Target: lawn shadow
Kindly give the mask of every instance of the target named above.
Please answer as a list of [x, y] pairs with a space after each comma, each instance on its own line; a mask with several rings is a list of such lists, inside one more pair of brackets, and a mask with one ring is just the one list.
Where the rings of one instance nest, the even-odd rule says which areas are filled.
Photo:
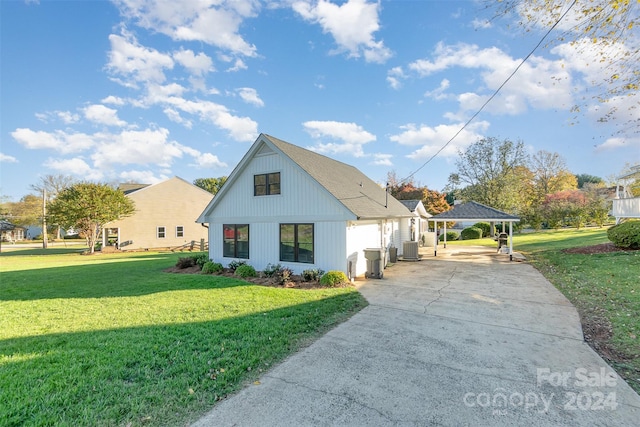
[[58, 255], [78, 253], [78, 254], [82, 253], [87, 250], [87, 247], [85, 246], [74, 245], [69, 247], [59, 247], [43, 249], [44, 248], [19, 248], [11, 249], [7, 251], [3, 250], [0, 254], [0, 259], [5, 257], [22, 256], [31, 256]]

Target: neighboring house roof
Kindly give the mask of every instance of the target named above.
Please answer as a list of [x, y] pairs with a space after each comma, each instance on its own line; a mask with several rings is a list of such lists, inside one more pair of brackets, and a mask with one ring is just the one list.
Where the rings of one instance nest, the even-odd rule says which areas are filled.
[[122, 183], [118, 185], [118, 189], [124, 193], [126, 195], [146, 187], [150, 186], [150, 184], [127, 183], [126, 183]]
[[421, 200], [398, 200], [412, 212], [424, 218], [429, 218], [433, 216], [427, 212]]
[[431, 220], [460, 221], [495, 221], [516, 222], [521, 219], [518, 217], [484, 205], [476, 202], [471, 201], [462, 204], [456, 205], [450, 210], [431, 217]]
[[287, 142], [266, 134], [261, 134], [256, 141], [230, 175], [227, 181], [200, 217], [197, 222], [208, 222], [204, 219], [215, 206], [233, 186], [233, 183], [253, 156], [266, 145], [272, 150], [291, 160], [359, 219], [374, 219], [394, 217], [410, 217], [411, 214], [404, 205], [397, 200], [376, 183], [361, 172], [357, 168]]

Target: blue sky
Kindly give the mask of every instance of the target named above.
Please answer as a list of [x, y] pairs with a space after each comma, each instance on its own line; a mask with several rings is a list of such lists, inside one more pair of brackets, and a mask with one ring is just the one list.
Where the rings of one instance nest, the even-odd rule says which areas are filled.
[[[228, 175], [261, 131], [355, 166], [381, 184], [392, 170], [400, 179], [416, 171], [459, 130], [538, 42], [543, 32], [518, 30], [518, 15], [491, 21], [479, 1], [272, 0], [221, 0], [1, 1], [0, 98], [0, 194], [18, 200], [45, 174], [67, 174], [92, 181], [153, 183], [176, 175], [188, 180]], [[595, 62], [592, 46], [579, 52], [564, 43], [539, 49], [470, 125], [414, 177], [417, 183], [441, 191], [454, 168], [458, 150], [485, 136], [522, 140], [532, 153], [543, 150], [561, 153], [572, 172], [609, 177], [618, 173], [627, 162], [640, 162], [640, 140], [637, 131], [619, 135], [611, 124], [598, 122], [589, 98], [595, 93], [592, 83], [611, 73]], [[628, 108], [632, 99], [612, 99], [610, 105], [618, 106], [619, 121], [631, 118], [638, 112]], [[570, 112], [576, 103], [581, 105], [581, 113]]]

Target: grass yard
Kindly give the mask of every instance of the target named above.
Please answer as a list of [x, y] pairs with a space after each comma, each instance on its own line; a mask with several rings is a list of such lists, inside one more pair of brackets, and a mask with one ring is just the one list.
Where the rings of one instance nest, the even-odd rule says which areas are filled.
[[354, 288], [299, 290], [255, 286], [239, 280], [213, 276], [163, 273], [163, 269], [173, 266], [180, 254], [152, 253], [135, 253], [80, 256], [76, 249], [44, 254], [42, 250], [22, 250], [0, 254], [0, 426], [66, 425], [70, 426], [139, 425], [183, 425], [198, 418], [220, 399], [258, 378], [262, 372], [364, 307], [367, 303]]
[[[586, 339], [599, 354], [608, 360], [621, 376], [640, 394], [640, 251], [626, 251], [586, 254], [562, 252], [563, 249], [595, 245], [608, 242], [605, 229], [589, 228], [579, 230], [575, 229], [518, 234], [514, 234], [514, 250], [525, 254], [528, 260], [575, 305], [580, 314]], [[496, 243], [491, 239], [450, 242], [454, 245], [474, 245], [479, 244], [496, 247]]]

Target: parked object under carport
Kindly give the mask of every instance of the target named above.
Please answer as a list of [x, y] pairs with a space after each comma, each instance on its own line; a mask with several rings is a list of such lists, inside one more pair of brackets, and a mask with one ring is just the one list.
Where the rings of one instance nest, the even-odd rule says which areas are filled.
[[367, 269], [365, 273], [365, 278], [374, 278], [383, 279], [383, 267], [384, 269], [383, 260], [383, 248], [368, 248], [364, 250], [364, 255], [367, 260]]

